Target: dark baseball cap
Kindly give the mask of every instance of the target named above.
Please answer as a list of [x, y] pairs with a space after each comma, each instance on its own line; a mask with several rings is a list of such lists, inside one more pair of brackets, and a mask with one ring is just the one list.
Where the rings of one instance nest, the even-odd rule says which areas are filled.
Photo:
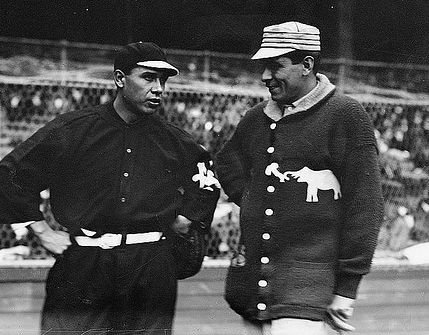
[[157, 45], [151, 42], [137, 42], [126, 45], [117, 52], [114, 62], [114, 70], [119, 69], [126, 73], [139, 66], [142, 66], [158, 70], [164, 70], [170, 77], [179, 74], [178, 69], [168, 63], [165, 52]]

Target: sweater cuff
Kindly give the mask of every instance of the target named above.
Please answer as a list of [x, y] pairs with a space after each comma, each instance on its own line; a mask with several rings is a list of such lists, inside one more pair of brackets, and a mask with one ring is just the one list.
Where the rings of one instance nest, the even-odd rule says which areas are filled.
[[192, 221], [202, 222], [209, 225], [211, 224], [220, 194], [220, 189], [214, 189], [213, 191], [199, 190], [192, 194], [188, 194], [186, 198], [184, 199], [184, 203], [178, 214], [182, 215]]
[[228, 193], [227, 192], [228, 197], [228, 201], [234, 203], [240, 207], [241, 205], [243, 195], [246, 188], [245, 183], [241, 182], [237, 182], [233, 184], [233, 187], [231, 187], [231, 190], [235, 190]]
[[362, 275], [346, 273], [341, 273], [337, 275], [337, 280], [336, 287], [334, 293], [338, 295], [353, 299], [355, 299], [357, 295], [357, 291], [361, 280], [362, 280]]

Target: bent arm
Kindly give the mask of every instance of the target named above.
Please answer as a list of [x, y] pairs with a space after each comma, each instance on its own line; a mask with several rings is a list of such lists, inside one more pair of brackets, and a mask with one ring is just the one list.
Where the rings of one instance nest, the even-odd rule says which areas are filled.
[[213, 163], [209, 153], [203, 148], [198, 146], [196, 154], [187, 158], [180, 175], [182, 185], [184, 190], [182, 207], [179, 210], [179, 214], [192, 221], [203, 223], [208, 230], [212, 221], [220, 193], [220, 187], [214, 174], [212, 167]]
[[229, 197], [230, 200], [240, 206], [242, 197], [248, 181], [249, 175], [247, 167], [250, 165], [246, 163], [240, 139], [240, 134], [238, 128], [231, 138], [218, 153], [216, 157], [216, 168], [219, 178], [220, 183], [225, 192]]
[[379, 231], [383, 217], [383, 202], [379, 169], [377, 162], [377, 152], [374, 145], [363, 145], [356, 148], [348, 154], [345, 164], [344, 176], [342, 184], [344, 211], [343, 224], [341, 228], [339, 246], [340, 244], [338, 266], [337, 281], [335, 293], [348, 298], [355, 298], [362, 276], [369, 272], [377, 241]]
[[38, 236], [43, 247], [55, 254], [61, 254], [67, 249], [70, 244], [71, 246], [70, 236], [68, 233], [61, 231], [55, 231], [48, 225], [46, 221], [42, 220], [43, 221], [38, 221], [31, 224], [30, 227], [37, 236]]
[[41, 201], [40, 192], [45, 189], [49, 188], [49, 184], [52, 179], [61, 155], [61, 142], [54, 134], [49, 127], [44, 127], [28, 139], [7, 155], [0, 162], [0, 224], [10, 224], [31, 221], [40, 221], [44, 219], [43, 214], [40, 212], [39, 207]]

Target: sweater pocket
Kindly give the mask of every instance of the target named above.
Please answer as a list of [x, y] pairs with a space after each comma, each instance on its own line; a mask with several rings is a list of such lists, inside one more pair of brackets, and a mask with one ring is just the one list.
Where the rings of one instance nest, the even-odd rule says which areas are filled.
[[292, 305], [307, 306], [311, 308], [318, 308], [325, 309], [331, 301], [334, 288], [335, 278], [335, 273], [333, 264], [329, 263], [321, 263], [297, 261], [279, 263], [275, 268], [273, 274], [272, 283], [273, 305]]

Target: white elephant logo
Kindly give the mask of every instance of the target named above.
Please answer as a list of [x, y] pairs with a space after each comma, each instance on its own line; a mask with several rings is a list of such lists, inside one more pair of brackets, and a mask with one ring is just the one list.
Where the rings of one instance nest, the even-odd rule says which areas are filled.
[[331, 170], [324, 170], [314, 171], [307, 167], [305, 167], [300, 170], [296, 171], [287, 171], [282, 174], [286, 180], [290, 180], [289, 174], [293, 178], [300, 183], [306, 182], [308, 184], [307, 189], [307, 195], [306, 202], [318, 202], [318, 190], [328, 190], [332, 189], [334, 192], [334, 200], [338, 200], [341, 196], [340, 184], [335, 176]]

